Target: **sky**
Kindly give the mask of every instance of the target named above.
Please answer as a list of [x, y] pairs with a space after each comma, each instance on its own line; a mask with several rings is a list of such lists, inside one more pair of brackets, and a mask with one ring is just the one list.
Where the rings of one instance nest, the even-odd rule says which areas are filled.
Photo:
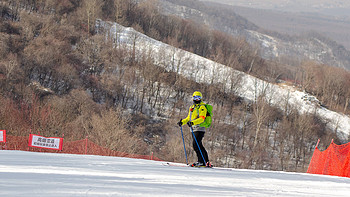
[[293, 197], [300, 196], [313, 196], [324, 197], [333, 196], [342, 197], [349, 196], [350, 190], [350, 179], [342, 177], [275, 171], [248, 170], [228, 168], [196, 168], [188, 167], [184, 164], [173, 164], [177, 166], [169, 166], [164, 162], [125, 158], [87, 155], [82, 155], [0, 150], [0, 196], [13, 197], [31, 196], [35, 197], [48, 196], [52, 197], [59, 196], [91, 196], [95, 197], [104, 196], [175, 196], [250, 196], [254, 197], [287, 196]]

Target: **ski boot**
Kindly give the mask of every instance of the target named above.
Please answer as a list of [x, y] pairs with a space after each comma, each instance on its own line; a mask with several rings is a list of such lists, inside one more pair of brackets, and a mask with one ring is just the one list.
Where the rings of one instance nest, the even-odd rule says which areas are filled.
[[213, 167], [211, 163], [209, 162], [207, 162], [206, 165], [206, 167], [211, 168]]

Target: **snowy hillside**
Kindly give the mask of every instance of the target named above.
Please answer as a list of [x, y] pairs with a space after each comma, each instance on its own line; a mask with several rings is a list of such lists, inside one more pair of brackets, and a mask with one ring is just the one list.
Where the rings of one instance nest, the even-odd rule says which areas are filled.
[[162, 162], [126, 158], [79, 155], [10, 151], [0, 150], [0, 196], [12, 197], [31, 196], [35, 197], [40, 196], [60, 197], [67, 196], [180, 196], [260, 196], [288, 196], [292, 197], [299, 196], [344, 196], [348, 196], [350, 192], [350, 178], [296, 173], [227, 169], [216, 169], [181, 167], [167, 166]]
[[[350, 67], [349, 51], [345, 49], [349, 47], [349, 37], [347, 31], [350, 27], [347, 20], [324, 15], [326, 10], [331, 13], [349, 12], [349, 4], [343, 8], [337, 6], [332, 8], [318, 3], [317, 5], [325, 6], [321, 14], [311, 13], [295, 13], [295, 8], [291, 8], [292, 12], [282, 12], [274, 11], [277, 7], [272, 10], [253, 9], [252, 7], [265, 7], [258, 3], [254, 6], [252, 2], [243, 0], [241, 3], [225, 1], [216, 1], [208, 2], [203, 0], [203, 4], [189, 0], [184, 3], [184, 1], [178, 1], [162, 0], [162, 12], [167, 15], [175, 15], [184, 19], [192, 20], [216, 30], [225, 32], [236, 37], [245, 37], [247, 41], [253, 45], [259, 46], [261, 57], [265, 59], [280, 59], [280, 57], [288, 57], [294, 60], [301, 61], [304, 59], [309, 59], [332, 66], [344, 68], [349, 71]], [[284, 3], [300, 6], [301, 3], [286, 1]], [[312, 34], [306, 32], [318, 32]], [[267, 3], [262, 0], [262, 4]], [[267, 28], [265, 32], [261, 30]], [[283, 4], [279, 1], [278, 5]], [[251, 5], [242, 5], [245, 3]], [[312, 6], [306, 6], [308, 9]], [[337, 4], [333, 2], [332, 5]]]
[[[153, 39], [130, 28], [126, 28], [115, 23], [101, 21], [97, 21], [97, 28], [102, 30], [112, 41], [116, 36], [117, 31], [118, 45], [123, 45], [129, 47], [131, 51], [134, 45], [137, 50], [137, 56], [152, 54], [156, 64], [164, 68], [169, 71], [175, 72], [187, 78], [200, 83], [208, 83], [221, 84], [226, 91], [234, 93], [248, 100], [254, 101], [259, 95], [264, 94], [270, 103], [284, 109], [296, 108], [302, 113], [317, 113], [331, 129], [337, 132], [338, 136], [346, 142], [350, 131], [350, 119], [348, 116], [331, 111], [318, 105], [317, 102], [311, 102], [303, 98], [311, 96], [305, 93], [291, 87], [281, 86], [264, 81], [252, 76], [223, 65], [189, 52], [173, 47], [169, 45]], [[313, 101], [317, 101], [316, 97]]]

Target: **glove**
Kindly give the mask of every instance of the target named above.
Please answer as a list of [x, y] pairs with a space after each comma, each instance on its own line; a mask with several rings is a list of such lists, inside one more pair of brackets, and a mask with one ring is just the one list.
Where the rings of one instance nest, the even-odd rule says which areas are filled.
[[181, 127], [183, 125], [182, 120], [181, 118], [180, 120], [177, 124]]
[[187, 122], [187, 124], [190, 128], [191, 127], [193, 126], [193, 122], [191, 121], [192, 122]]

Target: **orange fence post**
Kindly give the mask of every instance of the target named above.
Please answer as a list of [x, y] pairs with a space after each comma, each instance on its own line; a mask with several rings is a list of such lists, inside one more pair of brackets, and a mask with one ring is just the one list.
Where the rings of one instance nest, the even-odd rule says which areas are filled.
[[318, 139], [315, 149], [318, 147], [320, 140], [321, 139]]
[[[30, 151], [30, 146], [28, 146], [27, 149], [27, 151]], [[30, 128], [29, 137], [31, 134], [31, 130]], [[29, 143], [29, 138], [28, 140], [28, 145]]]
[[85, 146], [85, 156], [87, 154], [88, 142], [88, 136], [86, 136], [86, 138], [85, 143], [86, 141]]
[[[57, 151], [57, 153], [64, 151], [63, 150], [63, 141], [62, 144], [62, 149]], [[64, 132], [62, 135], [62, 140], [64, 140]]]

